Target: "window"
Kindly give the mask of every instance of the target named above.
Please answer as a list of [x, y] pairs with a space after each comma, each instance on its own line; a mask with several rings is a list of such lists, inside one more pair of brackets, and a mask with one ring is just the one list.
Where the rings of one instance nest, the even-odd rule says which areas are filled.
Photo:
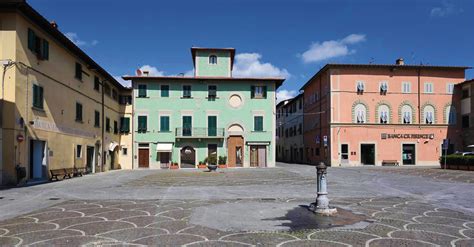
[[381, 94], [386, 95], [386, 94], [388, 90], [388, 82], [384, 81], [383, 80], [380, 84], [380, 90]]
[[433, 88], [433, 83], [426, 82], [428, 83], [424, 83], [424, 92], [427, 93], [433, 93], [434, 89]]
[[33, 107], [40, 109], [43, 109], [43, 87], [37, 85], [33, 85]]
[[170, 121], [170, 117], [168, 116], [160, 116], [160, 132], [168, 132], [170, 131], [170, 127], [169, 123]]
[[429, 105], [428, 105], [423, 108], [424, 118], [424, 123], [427, 124], [433, 124], [435, 121], [435, 110], [433, 106]]
[[303, 106], [303, 101], [301, 98], [298, 103], [299, 105], [299, 109], [301, 110]]
[[112, 98], [117, 101], [118, 99], [118, 94], [116, 90], [114, 88], [112, 91]]
[[140, 98], [147, 97], [147, 85], [143, 84], [139, 84], [138, 87], [138, 97]]
[[95, 111], [94, 118], [94, 127], [100, 127], [100, 113], [99, 111]]
[[119, 103], [122, 105], [131, 105], [132, 103], [132, 97], [129, 95], [120, 95], [119, 98]]
[[182, 135], [185, 136], [192, 136], [192, 116], [183, 116], [182, 119], [182, 126], [183, 130]]
[[128, 149], [126, 148], [122, 148], [122, 154], [124, 155], [128, 155]]
[[268, 97], [267, 96], [267, 87], [265, 86], [251, 86], [251, 98], [256, 98], [260, 99]]
[[76, 145], [76, 158], [78, 159], [82, 158], [82, 145]]
[[104, 84], [104, 94], [110, 96], [111, 94], [111, 89], [109, 84], [105, 83]]
[[365, 83], [362, 81], [357, 81], [356, 85], [356, 89], [357, 93], [361, 94], [362, 93], [363, 93], [365, 87]]
[[301, 135], [302, 133], [302, 125], [300, 122], [298, 129], [298, 134]]
[[453, 94], [454, 90], [454, 83], [448, 83], [447, 86], [446, 90], [447, 94]]
[[217, 56], [216, 55], [213, 55], [209, 56], [209, 64], [217, 64]]
[[161, 85], [160, 88], [161, 93], [161, 97], [169, 97], [169, 85]]
[[254, 116], [254, 131], [263, 131], [263, 116]]
[[445, 115], [445, 117], [447, 124], [453, 125], [456, 124], [456, 110], [454, 106], [447, 106], [445, 110], [446, 117]]
[[82, 65], [80, 63], [76, 62], [75, 69], [75, 78], [82, 81], [82, 73], [83, 75]]
[[462, 99], [465, 99], [470, 97], [469, 90], [469, 88], [463, 88], [462, 91]]
[[138, 116], [138, 126], [137, 131], [141, 133], [148, 131], [147, 130], [147, 116]]
[[217, 136], [217, 116], [208, 116], [208, 136]]
[[380, 105], [378, 108], [379, 123], [384, 124], [390, 123], [389, 122], [389, 107], [386, 105]]
[[363, 104], [357, 104], [354, 109], [354, 113], [353, 120], [354, 118], [354, 123], [365, 123], [366, 121], [367, 109], [365, 105]]
[[182, 97], [185, 98], [191, 98], [191, 85], [183, 85], [183, 93]]
[[412, 110], [411, 106], [407, 105], [403, 105], [401, 111], [402, 114], [401, 115], [402, 121], [400, 121], [404, 124], [411, 124], [412, 122]]
[[216, 98], [217, 96], [217, 86], [215, 85], [209, 85], [208, 88], [208, 98]]
[[462, 115], [462, 128], [468, 128], [470, 127], [470, 123], [469, 114], [465, 114], [467, 115]]
[[130, 131], [130, 118], [126, 117], [121, 117], [120, 122], [120, 132], [123, 133], [129, 133]]
[[411, 83], [409, 82], [402, 82], [402, 93], [410, 93], [411, 91]]
[[75, 120], [78, 122], [82, 122], [83, 118], [82, 117], [83, 110], [82, 108], [82, 104], [77, 102], [76, 103], [76, 115]]
[[107, 116], [106, 121], [106, 131], [109, 132], [111, 131], [110, 120]]
[[49, 58], [49, 45], [48, 41], [37, 36], [32, 29], [28, 29], [28, 47], [32, 52], [36, 54], [37, 58], [41, 60], [48, 60]]
[[314, 155], [319, 156], [320, 154], [320, 149], [318, 148], [316, 148], [316, 154]]
[[114, 121], [114, 134], [118, 134], [118, 122], [116, 121]]
[[100, 81], [99, 77], [95, 76], [94, 79], [94, 90], [99, 91], [100, 91]]

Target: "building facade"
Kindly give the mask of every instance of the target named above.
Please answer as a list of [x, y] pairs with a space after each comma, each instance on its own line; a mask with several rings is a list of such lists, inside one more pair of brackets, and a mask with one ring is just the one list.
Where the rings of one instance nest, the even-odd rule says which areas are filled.
[[125, 88], [70, 40], [60, 32], [56, 23], [47, 21], [24, 1], [18, 0], [0, 2], [0, 59], [2, 63], [0, 68], [1, 82], [0, 109], [1, 121], [0, 184], [9, 184], [16, 183], [16, 165], [26, 168], [27, 180], [43, 180], [49, 178], [49, 170], [62, 168], [87, 167], [90, 173], [120, 168], [119, 154], [121, 134], [119, 130], [119, 122], [124, 113], [126, 105], [132, 102], [122, 95], [131, 95], [131, 90]]
[[294, 98], [282, 101], [276, 106], [277, 113], [276, 117], [277, 123], [276, 135], [277, 143], [277, 161], [292, 163], [303, 163], [306, 161], [304, 149], [303, 120], [303, 100], [304, 102], [303, 93]]
[[328, 64], [312, 77], [301, 89], [304, 90], [305, 112], [304, 125], [305, 135], [304, 140], [308, 162], [313, 163], [324, 160], [334, 166], [377, 165], [396, 163], [403, 165], [436, 165], [441, 154], [443, 139], [450, 139], [449, 152], [462, 149], [460, 107], [460, 94], [456, 92], [455, 85], [464, 81], [466, 67], [404, 65], [401, 59], [395, 65], [355, 64]]
[[218, 163], [219, 156], [227, 157], [227, 167], [273, 167], [275, 163], [275, 92], [284, 80], [277, 78], [232, 78], [232, 69], [235, 51], [233, 48], [192, 48], [191, 52], [193, 60], [195, 75], [191, 77], [182, 76], [160, 77], [147, 76], [145, 71], [136, 76], [128, 76], [123, 79], [132, 81], [134, 102], [133, 135], [134, 155], [133, 168], [168, 168], [171, 163], [178, 163], [180, 168], [195, 168], [201, 162]]
[[460, 110], [461, 118], [461, 123], [462, 133], [463, 147], [460, 151], [474, 151], [474, 110], [474, 102], [473, 98], [474, 92], [474, 79], [472, 79], [457, 85], [457, 90], [461, 95], [461, 112]]

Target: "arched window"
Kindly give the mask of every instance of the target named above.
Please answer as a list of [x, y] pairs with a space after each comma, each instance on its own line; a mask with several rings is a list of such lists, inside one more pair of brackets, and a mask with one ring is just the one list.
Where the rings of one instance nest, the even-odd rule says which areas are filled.
[[454, 106], [449, 105], [449, 106], [446, 107], [445, 112], [446, 116], [445, 114], [446, 123], [452, 125], [456, 124], [456, 110]]
[[389, 122], [390, 110], [388, 106], [384, 104], [383, 104], [379, 106], [377, 110], [378, 112], [379, 119], [379, 123], [384, 124], [390, 123]]
[[412, 122], [413, 111], [410, 105], [403, 105], [401, 109], [401, 122], [404, 124], [411, 124]]
[[431, 124], [435, 123], [435, 110], [433, 106], [431, 105], [426, 105], [423, 109], [424, 119], [424, 123], [427, 124]]
[[209, 64], [217, 64], [217, 56], [216, 55], [213, 55], [209, 56]]
[[354, 123], [366, 123], [367, 109], [365, 105], [363, 104], [357, 104], [354, 109], [354, 115], [353, 117]]

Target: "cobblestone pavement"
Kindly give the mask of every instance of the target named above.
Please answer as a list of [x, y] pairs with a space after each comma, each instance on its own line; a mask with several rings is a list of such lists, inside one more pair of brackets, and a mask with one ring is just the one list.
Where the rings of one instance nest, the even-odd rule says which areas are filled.
[[313, 202], [315, 192], [314, 167], [285, 164], [280, 164], [278, 169], [230, 169], [215, 173], [192, 170], [171, 171], [155, 170], [117, 171], [29, 187], [0, 190], [0, 246], [104, 245], [219, 246], [405, 246], [474, 246], [474, 186], [468, 178], [472, 172], [460, 171], [448, 171], [431, 168], [380, 167], [346, 168], [330, 168], [329, 173], [329, 187], [331, 204], [339, 209], [340, 215], [351, 215], [350, 220], [336, 221], [328, 220], [329, 224], [311, 224], [311, 220], [304, 220], [309, 212], [301, 206]]
[[438, 167], [429, 168], [417, 167], [387, 167], [383, 169], [371, 168], [368, 169], [377, 172], [384, 172], [388, 173], [405, 175], [416, 176], [438, 180], [442, 180], [446, 181], [466, 183], [474, 183], [474, 172], [458, 170], [442, 169]]
[[[221, 200], [215, 201], [155, 200], [151, 201], [119, 200], [91, 201], [69, 201], [22, 216], [0, 222], [0, 246], [24, 245], [35, 246], [72, 245], [173, 245], [198, 246], [248, 246], [257, 245], [300, 246], [434, 246], [474, 246], [474, 217], [448, 209], [435, 208], [428, 204], [401, 198], [347, 198], [333, 201], [334, 205], [351, 209], [367, 215], [369, 224], [365, 228], [345, 229], [336, 228], [323, 230], [313, 229], [301, 229], [297, 231], [251, 232], [233, 232], [222, 229], [214, 229], [190, 223], [191, 214], [196, 210], [201, 210], [208, 205], [219, 204], [239, 204], [250, 200]], [[285, 203], [291, 203], [292, 199], [277, 199]]]

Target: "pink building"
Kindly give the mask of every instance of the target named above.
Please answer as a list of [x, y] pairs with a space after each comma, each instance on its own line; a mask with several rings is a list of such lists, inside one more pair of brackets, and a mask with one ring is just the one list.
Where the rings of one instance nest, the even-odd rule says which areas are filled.
[[442, 151], [443, 139], [450, 138], [449, 152], [462, 149], [463, 145], [461, 137], [460, 118], [458, 114], [460, 93], [453, 86], [464, 81], [466, 67], [413, 65], [405, 65], [400, 58], [395, 65], [356, 64], [327, 64], [302, 87], [304, 91], [304, 136], [305, 150], [308, 164], [324, 160], [334, 166], [377, 165], [397, 162], [401, 165], [437, 165]]

